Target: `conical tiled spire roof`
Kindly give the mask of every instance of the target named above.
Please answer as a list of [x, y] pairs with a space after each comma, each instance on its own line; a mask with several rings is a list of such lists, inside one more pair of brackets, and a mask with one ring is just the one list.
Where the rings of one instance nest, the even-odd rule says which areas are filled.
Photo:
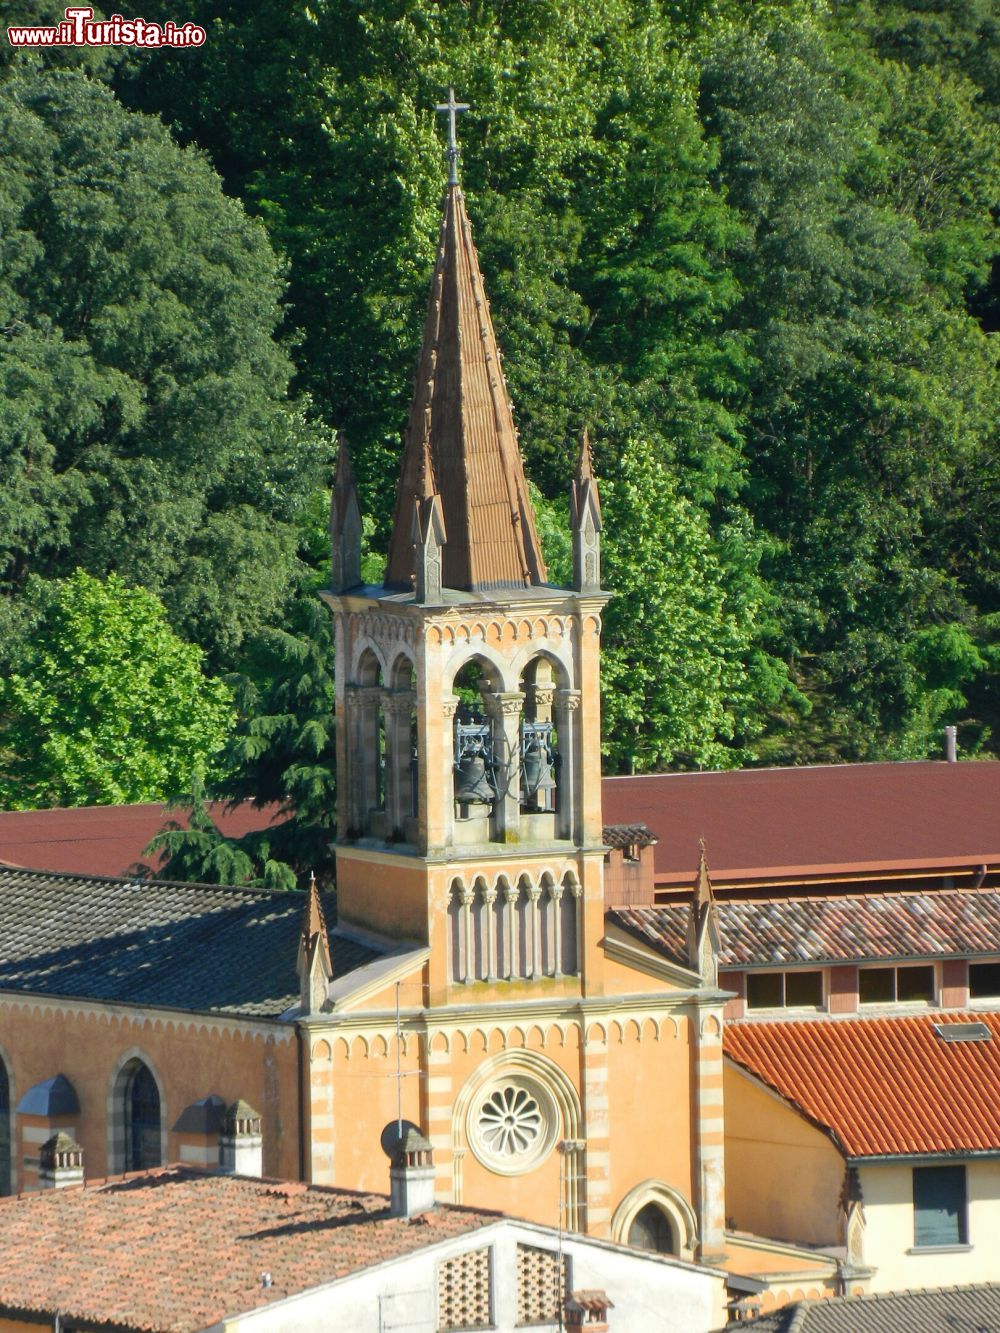
[[439, 252], [425, 328], [415, 392], [408, 424], [386, 576], [387, 586], [410, 588], [414, 575], [413, 522], [415, 505], [438, 494], [447, 538], [443, 550], [443, 587], [473, 591], [542, 584], [546, 577], [498, 349], [461, 188], [451, 184], [446, 196]]
[[298, 967], [300, 972], [307, 967], [316, 950], [320, 951], [327, 973], [332, 976], [332, 965], [327, 928], [315, 876], [311, 873], [300, 941]]

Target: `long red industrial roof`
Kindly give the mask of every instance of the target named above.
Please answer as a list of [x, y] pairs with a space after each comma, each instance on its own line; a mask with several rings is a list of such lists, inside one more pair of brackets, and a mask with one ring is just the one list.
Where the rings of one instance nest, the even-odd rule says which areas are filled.
[[[48, 809], [36, 811], [0, 812], [0, 864], [40, 870], [115, 877], [134, 874], [141, 863], [155, 870], [161, 864], [158, 858], [144, 855], [144, 850], [169, 819], [186, 826], [185, 811], [167, 809], [161, 802], [129, 805]], [[278, 813], [275, 806], [258, 809], [247, 803], [228, 811], [223, 802], [208, 805], [212, 818], [225, 836], [237, 838], [252, 830], [268, 827]]]
[[[726, 1025], [725, 1052], [731, 1059], [800, 1108], [809, 1118], [830, 1131], [848, 1158], [1000, 1152], [1000, 1013], [949, 1011], [924, 1016], [764, 1023], [742, 1022]], [[984, 1025], [990, 1036], [985, 1040], [944, 1041], [936, 1029], [962, 1023]]]
[[[691, 887], [697, 869], [699, 838], [705, 837], [710, 871], [716, 888], [732, 883], [855, 874], [936, 870], [1000, 868], [1000, 762], [915, 762], [614, 777], [603, 780], [603, 812], [605, 825], [645, 823], [658, 841], [653, 849], [656, 882], [663, 886]], [[129, 874], [168, 815], [160, 804], [0, 813], [0, 862], [39, 869], [103, 875]], [[230, 837], [269, 825], [276, 812], [244, 805], [229, 813], [216, 804], [212, 815]]]
[[1000, 762], [906, 762], [604, 778], [603, 815], [605, 824], [645, 822], [658, 840], [654, 850], [654, 875], [658, 885], [692, 885], [698, 864], [699, 839], [704, 836], [713, 883], [717, 888], [726, 884], [846, 874], [873, 875], [885, 873], [1000, 865]]

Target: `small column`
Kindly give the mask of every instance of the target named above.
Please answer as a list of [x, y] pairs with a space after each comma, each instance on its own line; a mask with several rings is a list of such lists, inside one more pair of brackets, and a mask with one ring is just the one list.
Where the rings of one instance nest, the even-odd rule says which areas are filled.
[[574, 902], [574, 915], [576, 942], [575, 975], [581, 975], [583, 970], [583, 955], [584, 939], [583, 916], [583, 886], [575, 877], [571, 883], [570, 887]]
[[541, 896], [541, 889], [539, 885], [532, 883], [529, 888], [528, 893], [530, 908], [531, 968], [530, 975], [532, 980], [538, 979], [542, 973], [541, 964], [541, 938], [539, 904]]
[[472, 905], [474, 900], [474, 889], [462, 883], [459, 889], [459, 894], [461, 906], [461, 924], [464, 955], [464, 975], [462, 979], [465, 984], [471, 984], [475, 979], [475, 955], [473, 933]]
[[350, 684], [345, 687], [344, 700], [345, 726], [348, 738], [345, 755], [345, 772], [338, 774], [338, 808], [346, 822], [337, 832], [340, 838], [359, 836], [364, 829], [364, 821], [362, 725], [362, 687]]
[[495, 692], [483, 690], [482, 695], [485, 708], [492, 721], [495, 756], [498, 770], [498, 777], [502, 790], [494, 806], [495, 835], [498, 841], [517, 841], [520, 822], [520, 721], [525, 696], [519, 691]]
[[482, 896], [484, 908], [485, 944], [487, 975], [487, 980], [493, 982], [497, 980], [498, 958], [497, 960], [498, 944], [497, 936], [498, 924], [496, 914], [494, 910], [498, 895], [496, 886], [485, 885], [483, 889]]
[[564, 891], [563, 884], [553, 881], [548, 887], [549, 897], [551, 902], [552, 924], [551, 940], [553, 955], [552, 975], [558, 978], [562, 973], [562, 934], [561, 903]]
[[39, 1153], [39, 1189], [61, 1188], [84, 1184], [83, 1149], [71, 1135], [61, 1131], [42, 1143]]
[[507, 949], [507, 979], [513, 980], [518, 976], [517, 963], [517, 903], [520, 893], [520, 887], [519, 883], [512, 885], [508, 882], [504, 886], [504, 899], [506, 906]]
[[580, 690], [558, 689], [554, 691], [554, 712], [560, 760], [557, 782], [558, 807], [556, 821], [557, 837], [579, 841], [582, 835], [582, 822], [578, 817], [579, 793], [581, 789], [578, 770], [577, 719], [580, 706]]
[[220, 1171], [225, 1174], [235, 1174], [258, 1177], [263, 1174], [262, 1133], [262, 1123], [260, 1115], [241, 1098], [229, 1107], [219, 1140], [219, 1155]]

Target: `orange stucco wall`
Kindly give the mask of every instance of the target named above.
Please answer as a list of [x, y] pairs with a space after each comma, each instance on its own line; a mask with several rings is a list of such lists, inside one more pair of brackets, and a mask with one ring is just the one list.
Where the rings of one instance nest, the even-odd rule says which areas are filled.
[[[559, 1017], [517, 1020], [515, 1011], [485, 1010], [459, 1025], [440, 1012], [429, 1031], [405, 1028], [399, 1081], [396, 1076], [396, 1039], [393, 1027], [381, 1020], [366, 1028], [359, 1014], [342, 1024], [321, 1017], [310, 1022], [310, 1128], [312, 1180], [381, 1192], [388, 1188], [388, 1163], [378, 1146], [380, 1131], [397, 1116], [397, 1085], [401, 1091], [402, 1115], [423, 1127], [432, 1139], [440, 1199], [497, 1209], [544, 1224], [556, 1224], [568, 1194], [559, 1169], [574, 1174], [580, 1207], [577, 1224], [599, 1234], [608, 1234], [615, 1209], [631, 1190], [650, 1179], [665, 1183], [693, 1204], [691, 1077], [690, 1021], [683, 1013], [628, 1016], [609, 1014], [582, 1022], [570, 1016], [572, 1005]], [[469, 1116], [475, 1113], [478, 1095], [509, 1070], [521, 1070], [553, 1087], [559, 1122], [555, 1139], [586, 1140], [586, 1153], [568, 1160], [552, 1149], [533, 1169], [513, 1176], [497, 1172], [478, 1159], [468, 1140]]]
[[737, 1229], [799, 1244], [832, 1245], [840, 1243], [841, 1218], [839, 1199], [845, 1171], [845, 1161], [828, 1136], [787, 1105], [728, 1064], [724, 1074], [727, 1212]]
[[[167, 1128], [166, 1161], [178, 1159], [181, 1141], [172, 1128], [187, 1105], [212, 1093], [229, 1103], [242, 1097], [263, 1115], [264, 1172], [293, 1177], [298, 1175], [298, 1116], [295, 1089], [297, 1058], [294, 1031], [283, 1025], [220, 1020], [157, 1011], [129, 1011], [117, 1006], [78, 1006], [68, 1002], [9, 1000], [0, 1009], [0, 1049], [11, 1076], [12, 1106], [34, 1085], [61, 1072], [74, 1086], [81, 1107], [71, 1126], [83, 1148], [86, 1176], [94, 1179], [121, 1169], [121, 1163], [108, 1161], [108, 1094], [123, 1057], [132, 1052], [142, 1057], [156, 1076], [162, 1092], [161, 1117]], [[24, 1183], [24, 1161], [15, 1161], [15, 1186]], [[37, 1152], [37, 1144], [20, 1147], [21, 1157]]]

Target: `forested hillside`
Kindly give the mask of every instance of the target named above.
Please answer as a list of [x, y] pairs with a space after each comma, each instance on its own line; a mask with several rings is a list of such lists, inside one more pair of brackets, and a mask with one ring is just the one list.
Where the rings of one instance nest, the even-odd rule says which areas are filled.
[[[1000, 290], [996, 218], [1000, 179], [1000, 3], [996, 0], [910, 0], [910, 4], [635, 0], [319, 0], [297, 7], [280, 0], [174, 0], [171, 16], [207, 28], [200, 50], [8, 56], [0, 89], [0, 451], [0, 612], [7, 672], [30, 682], [53, 589], [77, 569], [142, 585], [162, 600], [174, 633], [202, 650], [204, 671], [228, 676], [237, 721], [222, 751], [205, 744], [198, 759], [213, 790], [294, 801], [310, 848], [250, 846], [244, 877], [314, 862], [330, 817], [329, 632], [313, 598], [325, 575], [325, 508], [335, 427], [346, 431], [363, 491], [372, 572], [383, 555], [444, 183], [442, 130], [433, 109], [451, 83], [473, 110], [461, 120], [462, 174], [553, 576], [566, 567], [565, 492], [581, 428], [590, 427], [604, 506], [606, 559], [605, 735], [609, 771], [918, 757], [939, 753], [943, 725], [956, 721], [963, 751], [993, 751], [1000, 735], [997, 427]], [[187, 872], [235, 873], [209, 827]], [[21, 696], [0, 686], [8, 736]], [[85, 782], [53, 799], [98, 800]]]

